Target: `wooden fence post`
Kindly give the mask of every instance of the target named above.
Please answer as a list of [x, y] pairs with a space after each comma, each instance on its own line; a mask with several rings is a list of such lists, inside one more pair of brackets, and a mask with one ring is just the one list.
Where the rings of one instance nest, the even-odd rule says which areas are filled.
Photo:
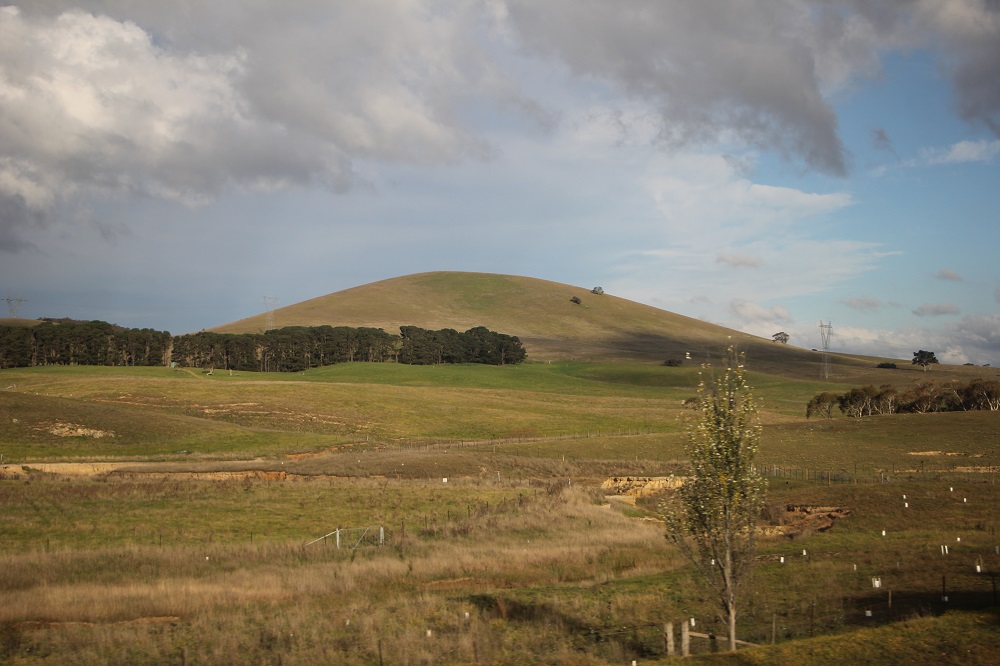
[[688, 657], [690, 654], [690, 643], [689, 626], [687, 622], [683, 622], [681, 625], [681, 653], [682, 657]]
[[675, 648], [674, 641], [674, 631], [672, 622], [668, 622], [664, 624], [664, 634], [667, 656], [673, 656]]

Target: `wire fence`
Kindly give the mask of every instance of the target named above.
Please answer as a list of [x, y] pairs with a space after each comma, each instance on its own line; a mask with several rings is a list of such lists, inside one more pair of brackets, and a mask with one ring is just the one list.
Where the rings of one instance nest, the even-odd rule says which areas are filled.
[[356, 550], [360, 548], [379, 547], [385, 545], [385, 529], [381, 526], [370, 526], [372, 527], [338, 528], [327, 534], [308, 542], [307, 546], [323, 541], [334, 544], [338, 549]]

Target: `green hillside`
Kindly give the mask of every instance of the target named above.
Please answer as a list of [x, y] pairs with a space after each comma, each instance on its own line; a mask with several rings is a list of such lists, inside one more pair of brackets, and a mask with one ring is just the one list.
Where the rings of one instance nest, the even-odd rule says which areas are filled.
[[[327, 325], [368, 326], [396, 332], [400, 325], [414, 325], [430, 329], [452, 328], [460, 331], [480, 325], [521, 338], [532, 361], [564, 360], [624, 360], [661, 361], [668, 359], [685, 360], [689, 353], [692, 365], [717, 357], [732, 342], [744, 349], [758, 370], [792, 376], [817, 377], [820, 360], [818, 353], [746, 334], [607, 294], [593, 294], [590, 289], [527, 277], [465, 272], [432, 272], [394, 278], [341, 291], [274, 310], [274, 327]], [[261, 331], [266, 327], [266, 313], [217, 327], [214, 331], [235, 333]], [[873, 360], [838, 356], [833, 362], [847, 367], [871, 367]]]

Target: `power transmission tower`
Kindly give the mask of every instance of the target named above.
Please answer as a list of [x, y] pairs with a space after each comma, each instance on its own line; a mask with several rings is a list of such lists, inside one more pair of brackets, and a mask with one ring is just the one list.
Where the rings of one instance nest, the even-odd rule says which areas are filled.
[[821, 320], [819, 325], [823, 352], [822, 357], [820, 375], [822, 379], [829, 379], [831, 372], [831, 367], [829, 351], [830, 349], [830, 340], [832, 333], [832, 322], [825, 324]]
[[20, 306], [27, 301], [20, 296], [12, 297], [8, 295], [5, 299], [9, 309], [10, 315], [13, 318], [19, 318], [19, 314]]
[[266, 312], [266, 317], [265, 332], [274, 328], [274, 310], [277, 306], [278, 302], [278, 297], [271, 295], [264, 295], [262, 298]]

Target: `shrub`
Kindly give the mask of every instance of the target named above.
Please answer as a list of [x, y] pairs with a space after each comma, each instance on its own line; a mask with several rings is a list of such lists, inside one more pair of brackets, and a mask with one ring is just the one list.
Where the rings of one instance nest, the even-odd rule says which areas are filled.
[[897, 369], [897, 364], [890, 362], [884, 362], [877, 364], [876, 368], [891, 369]]

